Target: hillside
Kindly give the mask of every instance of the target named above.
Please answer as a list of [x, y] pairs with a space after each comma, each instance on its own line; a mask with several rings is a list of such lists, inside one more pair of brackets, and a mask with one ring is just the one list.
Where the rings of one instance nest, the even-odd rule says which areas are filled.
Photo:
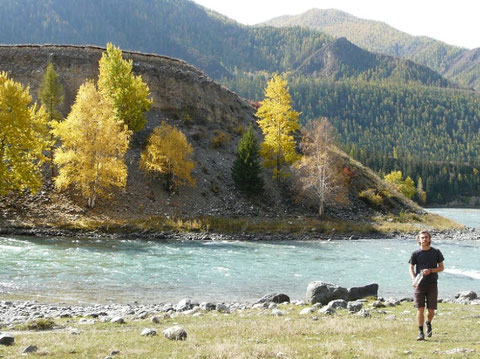
[[348, 41], [346, 38], [342, 37], [326, 44], [309, 57], [296, 69], [296, 73], [305, 76], [313, 75], [316, 77], [336, 80], [349, 79], [360, 79], [368, 81], [387, 81], [400, 84], [409, 84], [416, 83], [427, 86], [446, 87], [456, 87], [434, 71], [425, 66], [421, 66], [414, 63], [390, 56], [372, 53], [364, 50]]
[[[271, 72], [299, 71], [304, 74], [308, 64], [321, 53], [332, 52], [336, 60], [335, 77], [361, 76], [366, 79], [399, 81], [403, 83], [417, 83], [428, 85], [448, 86], [448, 82], [427, 68], [405, 61], [366, 53], [360, 58], [375, 57], [374, 61], [366, 65], [355, 57], [345, 57], [341, 51], [352, 46], [345, 43], [338, 47], [330, 36], [304, 28], [281, 28], [244, 26], [187, 0], [158, 0], [153, 2], [145, 0], [127, 0], [120, 3], [110, 0], [93, 1], [53, 0], [49, 1], [25, 0], [21, 3], [13, 0], [5, 0], [0, 7], [0, 44], [87, 44], [103, 46], [110, 41], [124, 49], [161, 54], [182, 59], [200, 68], [213, 78], [231, 77], [236, 72]], [[313, 69], [318, 75], [326, 72]]]
[[[219, 216], [260, 216], [273, 217], [300, 214], [315, 214], [316, 209], [292, 202], [293, 194], [280, 189], [273, 183], [269, 174], [265, 172], [266, 192], [261, 198], [248, 199], [236, 192], [230, 173], [237, 142], [240, 137], [238, 128], [244, 128], [254, 120], [254, 109], [241, 98], [212, 81], [201, 72], [185, 62], [161, 56], [124, 52], [125, 57], [133, 60], [135, 72], [141, 75], [150, 88], [154, 104], [153, 108], [148, 114], [147, 127], [134, 135], [126, 159], [129, 171], [127, 186], [124, 191], [118, 191], [111, 202], [103, 201], [92, 211], [87, 211], [83, 200], [67, 193], [59, 194], [53, 192], [48, 180], [41, 193], [34, 197], [20, 198], [12, 195], [0, 201], [3, 225], [20, 214], [26, 222], [37, 221], [51, 225], [57, 221], [93, 214], [115, 219], [143, 217], [154, 215], [180, 217]], [[78, 88], [85, 79], [96, 77], [100, 56], [104, 49], [95, 47], [49, 46], [0, 46], [0, 69], [8, 72], [12, 78], [30, 87], [31, 95], [36, 94], [44, 71], [49, 60], [53, 63], [65, 88], [66, 102], [64, 113], [68, 112]], [[197, 183], [196, 188], [181, 188], [178, 194], [170, 194], [165, 191], [159, 180], [144, 174], [138, 167], [140, 153], [145, 146], [147, 137], [162, 120], [173, 124], [183, 131], [194, 148], [194, 160], [198, 163], [193, 173]], [[417, 207], [390, 189], [375, 175], [344, 155], [344, 166], [351, 167], [354, 174], [352, 184], [349, 188], [350, 203], [342, 207], [330, 209], [330, 215], [346, 218], [372, 215], [378, 211], [398, 213], [402, 209], [418, 211]], [[392, 197], [385, 200], [383, 205], [372, 208], [358, 198], [358, 193], [369, 188], [392, 192]], [[227, 134], [229, 139], [222, 147], [212, 148], [211, 141], [219, 132]], [[184, 120], [187, 114], [191, 117], [191, 123]]]
[[465, 87], [480, 88], [480, 66], [474, 54], [478, 54], [478, 49], [472, 50], [450, 45], [427, 37], [413, 36], [398, 30], [383, 22], [361, 19], [339, 10], [331, 9], [324, 10], [318, 9], [312, 9], [302, 14], [294, 16], [282, 16], [260, 24], [265, 26], [284, 27], [301, 26], [329, 34], [335, 37], [344, 37], [355, 44], [370, 51], [407, 59], [429, 67], [452, 81], [460, 84]]

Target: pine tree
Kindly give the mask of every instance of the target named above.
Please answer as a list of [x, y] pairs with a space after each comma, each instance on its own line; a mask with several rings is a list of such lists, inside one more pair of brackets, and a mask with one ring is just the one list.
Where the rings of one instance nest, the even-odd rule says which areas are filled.
[[144, 83], [141, 76], [135, 76], [132, 72], [132, 60], [127, 61], [122, 58], [122, 51], [111, 43], [107, 43], [107, 51], [103, 53], [99, 63], [99, 72], [98, 85], [100, 93], [104, 96], [108, 97], [112, 100], [117, 113], [118, 118], [126, 124], [131, 131], [137, 132], [144, 128], [146, 121], [145, 112], [149, 111], [154, 102], [149, 98], [150, 94], [148, 85]]
[[253, 129], [253, 125], [251, 123], [248, 130], [244, 132], [238, 144], [237, 149], [236, 158], [233, 164], [232, 171], [232, 177], [238, 189], [242, 192], [251, 195], [260, 194], [264, 189], [264, 183], [261, 177], [262, 169], [260, 165], [260, 158], [259, 149]]
[[87, 199], [88, 207], [94, 207], [98, 197], [109, 197], [112, 193], [112, 187], [122, 187], [126, 186], [127, 170], [124, 159], [131, 133], [125, 125], [116, 116], [113, 104], [111, 100], [100, 95], [93, 82], [87, 81], [79, 89], [70, 113], [64, 121], [54, 123], [53, 133], [61, 139], [62, 145], [55, 150], [54, 161], [59, 167], [59, 173], [55, 180], [55, 187], [60, 190], [72, 187], [80, 192]]
[[38, 191], [42, 184], [41, 164], [44, 159], [43, 152], [47, 146], [48, 129], [47, 124], [47, 116], [43, 107], [38, 108], [36, 104], [32, 105], [32, 98], [27, 87], [25, 90], [21, 84], [8, 78], [7, 72], [0, 72], [0, 196], [12, 192], [21, 192], [25, 190]]
[[147, 146], [141, 155], [140, 168], [148, 172], [158, 173], [165, 179], [165, 188], [169, 191], [174, 191], [177, 186], [184, 185], [195, 186], [195, 180], [192, 176], [191, 173], [195, 167], [195, 162], [191, 159], [193, 152], [193, 148], [186, 138], [184, 134], [174, 126], [162, 122], [161, 126], [154, 129], [148, 140]]
[[287, 81], [275, 73], [270, 81], [269, 81], [265, 90], [265, 100], [261, 101], [261, 105], [256, 114], [259, 119], [258, 123], [264, 134], [264, 141], [261, 145], [261, 155], [264, 161], [264, 167], [273, 169], [273, 177], [279, 182], [281, 178], [288, 176], [288, 172], [284, 170], [285, 164], [292, 164], [300, 158], [295, 149], [296, 145], [294, 138], [292, 134], [299, 129], [298, 117], [300, 113], [293, 110], [291, 103], [291, 99], [287, 85]]
[[[48, 117], [48, 123], [51, 130], [53, 121], [60, 121], [61, 115], [58, 108], [63, 104], [64, 98], [64, 94], [63, 87], [58, 79], [58, 75], [55, 70], [52, 63], [49, 63], [45, 72], [39, 91], [39, 98], [46, 110]], [[49, 151], [50, 158], [50, 164], [52, 181], [54, 176], [54, 163], [53, 159], [54, 155], [54, 149], [56, 142], [54, 136], [50, 133], [48, 153]]]

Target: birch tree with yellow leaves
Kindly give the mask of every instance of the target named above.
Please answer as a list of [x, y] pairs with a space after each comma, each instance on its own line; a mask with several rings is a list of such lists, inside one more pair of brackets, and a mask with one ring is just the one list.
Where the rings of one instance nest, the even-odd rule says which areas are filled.
[[288, 88], [287, 80], [275, 73], [270, 81], [269, 81], [265, 90], [265, 99], [260, 102], [260, 106], [256, 114], [259, 119], [258, 124], [262, 130], [264, 135], [264, 142], [261, 143], [261, 154], [264, 166], [273, 170], [273, 178], [279, 182], [281, 178], [287, 177], [289, 174], [285, 169], [285, 165], [294, 163], [300, 158], [299, 154], [295, 151], [296, 145], [293, 134], [299, 129], [298, 117], [300, 113], [292, 109], [291, 98]]
[[194, 187], [196, 182], [191, 173], [195, 167], [195, 162], [191, 159], [193, 152], [193, 148], [186, 138], [184, 134], [174, 126], [162, 122], [161, 126], [154, 129], [148, 140], [147, 146], [141, 155], [140, 168], [146, 171], [160, 174], [163, 178], [165, 187], [168, 191], [173, 191], [177, 186], [186, 185]]
[[42, 184], [41, 162], [45, 159], [43, 152], [48, 146], [48, 137], [47, 116], [44, 108], [32, 103], [32, 98], [29, 93], [29, 88], [25, 88], [19, 83], [9, 78], [6, 72], [0, 72], [0, 196], [12, 192], [21, 192], [25, 190], [38, 191]]
[[111, 99], [117, 112], [118, 118], [126, 124], [132, 132], [137, 132], [144, 128], [146, 121], [145, 112], [149, 111], [154, 101], [149, 98], [150, 94], [148, 85], [144, 83], [140, 75], [136, 76], [132, 73], [133, 64], [132, 60], [127, 61], [122, 58], [122, 51], [111, 43], [107, 43], [107, 51], [103, 53], [99, 63], [99, 70], [98, 87], [100, 92], [103, 96]]
[[124, 156], [127, 150], [131, 132], [124, 123], [117, 118], [112, 101], [102, 96], [97, 90], [95, 84], [91, 81], [87, 81], [79, 89], [70, 113], [64, 121], [54, 123], [52, 132], [61, 139], [62, 145], [55, 150], [54, 161], [59, 167], [59, 173], [55, 180], [56, 189], [62, 190], [70, 187], [80, 192], [87, 200], [88, 207], [94, 207], [96, 202], [97, 198], [110, 196], [114, 187], [125, 187], [127, 176], [127, 168], [124, 160]]

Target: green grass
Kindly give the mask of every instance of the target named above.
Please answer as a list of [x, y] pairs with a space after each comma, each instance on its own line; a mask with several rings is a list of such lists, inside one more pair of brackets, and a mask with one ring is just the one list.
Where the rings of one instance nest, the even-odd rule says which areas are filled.
[[[478, 335], [480, 307], [441, 303], [434, 324], [434, 336], [425, 342], [416, 342], [415, 310], [410, 302], [396, 307], [382, 308], [387, 314], [382, 314], [372, 311], [372, 318], [362, 318], [349, 314], [344, 310], [339, 310], [336, 316], [323, 316], [316, 314], [305, 317], [298, 315], [302, 307], [290, 305], [280, 306], [281, 310], [289, 312], [286, 316], [276, 317], [255, 310], [229, 314], [207, 313], [201, 317], [182, 316], [153, 324], [147, 320], [126, 322], [123, 326], [106, 323], [97, 323], [93, 325], [79, 325], [77, 319], [56, 321], [64, 328], [45, 332], [22, 331], [14, 333], [16, 341], [13, 347], [0, 347], [0, 354], [6, 358], [20, 358], [22, 349], [29, 345], [36, 345], [40, 351], [29, 356], [43, 358], [103, 358], [115, 350], [120, 350], [119, 358], [302, 358], [477, 358], [480, 354], [480, 339]], [[160, 332], [176, 323], [184, 327], [188, 334], [187, 340], [182, 342], [168, 341]], [[140, 332], [145, 327], [156, 328], [158, 335], [154, 337], [141, 337]], [[472, 351], [455, 355], [447, 355], [446, 351], [460, 348]], [[79, 335], [71, 335], [71, 327], [79, 330]], [[394, 320], [385, 319], [392, 314], [396, 316]], [[318, 316], [314, 321], [311, 316]]]

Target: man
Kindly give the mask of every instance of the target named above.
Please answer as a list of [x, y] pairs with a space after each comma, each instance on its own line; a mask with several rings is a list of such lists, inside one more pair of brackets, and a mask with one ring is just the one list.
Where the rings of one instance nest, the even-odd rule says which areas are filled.
[[440, 250], [431, 247], [431, 236], [428, 231], [424, 230], [418, 233], [417, 240], [421, 248], [413, 252], [409, 261], [410, 265], [409, 273], [413, 281], [419, 272], [423, 272], [423, 278], [418, 285], [414, 285], [414, 304], [417, 309], [417, 316], [419, 332], [417, 340], [425, 340], [424, 330], [423, 329], [425, 305], [426, 301], [428, 311], [426, 324], [427, 328], [427, 336], [431, 337], [433, 333], [431, 323], [437, 308], [438, 290], [437, 283], [438, 277], [438, 273], [444, 270], [444, 258]]

